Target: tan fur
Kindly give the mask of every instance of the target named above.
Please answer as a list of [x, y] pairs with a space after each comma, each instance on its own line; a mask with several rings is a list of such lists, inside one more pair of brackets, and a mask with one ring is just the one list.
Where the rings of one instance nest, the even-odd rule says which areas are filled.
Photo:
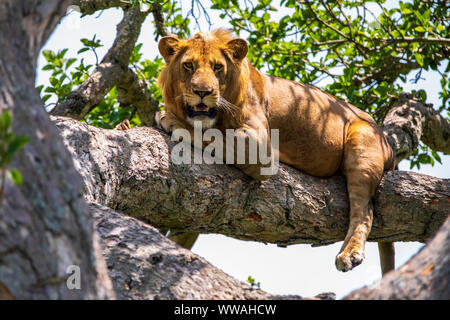
[[[371, 228], [373, 217], [371, 199], [381, 179], [383, 171], [393, 168], [393, 153], [381, 130], [367, 113], [314, 87], [263, 74], [254, 68], [245, 57], [248, 48], [245, 40], [233, 38], [230, 32], [219, 29], [208, 35], [200, 33], [188, 40], [183, 40], [172, 37], [164, 37], [159, 44], [159, 49], [167, 63], [159, 78], [165, 104], [165, 111], [157, 115], [157, 123], [168, 132], [178, 128], [193, 129], [186, 115], [186, 103], [198, 103], [199, 97], [194, 94], [195, 90], [202, 90], [210, 92], [210, 99], [206, 103], [210, 109], [222, 98], [237, 108], [231, 110], [220, 110], [213, 125], [220, 130], [242, 128], [248, 133], [260, 129], [279, 129], [279, 160], [312, 175], [326, 177], [340, 172], [346, 175], [350, 204], [350, 226], [342, 248], [336, 259], [336, 265], [339, 270], [346, 271], [361, 263], [364, 257], [364, 245]], [[246, 165], [237, 166], [254, 178], [263, 180], [268, 177], [259, 175], [260, 164]], [[214, 69], [216, 64], [223, 65], [223, 70], [217, 73]], [[188, 70], [184, 67], [186, 62], [192, 63], [192, 70]]]

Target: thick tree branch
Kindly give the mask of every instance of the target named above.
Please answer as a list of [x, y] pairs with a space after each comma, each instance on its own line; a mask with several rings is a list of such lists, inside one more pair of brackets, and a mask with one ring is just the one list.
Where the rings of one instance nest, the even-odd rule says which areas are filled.
[[122, 77], [124, 72], [122, 68], [118, 63], [111, 61], [102, 61], [96, 68], [88, 78], [76, 89], [69, 94], [64, 101], [60, 102], [51, 112], [51, 114], [68, 116], [79, 120], [83, 119], [91, 110], [101, 102], [108, 93], [117, 83]]
[[[341, 241], [345, 236], [348, 224], [348, 204], [344, 178], [340, 176], [324, 179], [309, 176], [282, 164], [279, 173], [267, 181], [262, 183], [250, 179], [235, 167], [224, 165], [174, 165], [170, 160], [170, 150], [173, 145], [168, 136], [153, 128], [138, 128], [125, 131], [105, 130], [96, 128], [65, 118], [54, 118], [69, 149], [73, 154], [76, 166], [84, 178], [86, 197], [89, 201], [101, 204], [148, 222], [156, 227], [211, 233], [219, 233], [240, 239], [276, 243], [282, 245], [301, 243], [320, 245]], [[424, 241], [433, 235], [449, 214], [450, 181], [409, 172], [388, 172], [384, 177], [374, 199], [375, 207], [375, 220], [369, 240]]]
[[402, 94], [397, 102], [396, 101], [384, 119], [383, 128], [396, 155], [396, 164], [402, 160], [410, 156], [413, 151], [418, 145], [420, 140], [436, 151], [441, 151], [450, 155], [450, 122], [443, 117], [435, 110], [430, 106], [424, 103], [416, 96], [409, 94]]
[[154, 99], [153, 98], [150, 92], [147, 88], [146, 82], [138, 77], [135, 72], [130, 69], [128, 69], [117, 85], [118, 95], [118, 99], [122, 105], [132, 105], [136, 107], [140, 119], [143, 124], [147, 126], [153, 126], [155, 120], [155, 114], [159, 109], [159, 101]]
[[149, 12], [147, 11], [141, 11], [139, 6], [137, 5], [130, 9], [125, 11], [124, 12], [124, 16], [121, 22], [117, 26], [117, 33], [113, 45], [104, 57], [103, 61], [113, 61], [119, 64], [124, 69], [128, 67], [130, 57], [140, 33], [142, 25]]
[[123, 0], [72, 0], [72, 4], [80, 8], [80, 12], [84, 15], [89, 15], [95, 13], [96, 11], [103, 10], [115, 7], [120, 7], [124, 9], [129, 8], [129, 1]]
[[[239, 281], [213, 266], [201, 257], [179, 246], [164, 236], [156, 229], [133, 218], [116, 212], [111, 209], [91, 203], [91, 212], [96, 222], [96, 227], [101, 238], [103, 251], [118, 299], [130, 299], [135, 300], [152, 299], [220, 299], [224, 300], [247, 299], [303, 299], [299, 296], [293, 295], [286, 296], [271, 295], [261, 290], [253, 289], [248, 285]], [[334, 294], [320, 294], [316, 299], [334, 299]]]

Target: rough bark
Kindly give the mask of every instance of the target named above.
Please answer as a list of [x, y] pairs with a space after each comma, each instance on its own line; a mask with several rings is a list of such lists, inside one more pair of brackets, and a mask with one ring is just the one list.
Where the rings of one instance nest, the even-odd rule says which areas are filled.
[[[239, 281], [213, 266], [202, 258], [179, 246], [162, 235], [158, 230], [131, 217], [116, 212], [107, 207], [91, 204], [91, 212], [96, 222], [96, 226], [102, 241], [103, 251], [106, 258], [110, 276], [113, 282], [116, 294], [118, 299], [130, 299], [135, 300], [152, 299], [220, 299], [224, 300], [247, 299], [281, 299], [298, 300], [303, 298], [297, 295], [282, 296], [269, 294], [261, 290], [252, 288], [247, 284]], [[334, 299], [334, 293], [320, 294], [316, 299]]]
[[442, 117], [438, 111], [433, 109], [431, 105], [426, 104], [420, 100], [418, 96], [410, 94], [404, 93], [400, 97], [394, 104], [386, 116], [383, 123], [383, 129], [391, 146], [395, 152], [397, 165], [402, 160], [410, 156], [413, 151], [418, 145], [420, 140], [435, 151], [441, 151], [450, 155], [450, 125], [449, 121]]
[[381, 300], [379, 299], [436, 300], [450, 300], [450, 219], [449, 217], [444, 225], [428, 244], [419, 251], [413, 258], [400, 268], [385, 275], [380, 281], [353, 292], [343, 299], [374, 299]]
[[154, 124], [155, 114], [159, 109], [159, 101], [153, 99], [151, 93], [147, 88], [147, 84], [135, 74], [136, 73], [129, 68], [123, 75], [117, 86], [118, 96], [121, 106], [131, 105], [135, 107], [142, 123], [150, 126]]
[[163, 37], [170, 35], [167, 29], [165, 24], [165, 20], [162, 9], [161, 5], [158, 3], [153, 3], [152, 6], [152, 13], [154, 18], [156, 30], [157, 30], [157, 35]]
[[[72, 158], [64, 146], [56, 128], [51, 122], [43, 107], [41, 99], [34, 85], [36, 61], [39, 50], [59, 21], [70, 1], [47, 0], [43, 1], [6, 0], [0, 2], [0, 109], [9, 109], [13, 117], [12, 128], [16, 135], [31, 137], [31, 142], [14, 159], [11, 167], [18, 168], [24, 177], [24, 185], [20, 188], [7, 181], [3, 202], [0, 207], [0, 296], [8, 298], [29, 299], [87, 299], [114, 298], [112, 285], [108, 277], [98, 241], [95, 237], [92, 221], [86, 216], [88, 209], [81, 194], [82, 184], [80, 176], [74, 169]], [[66, 270], [69, 265], [79, 265], [81, 273], [81, 290], [69, 290], [65, 282], [69, 275]]]
[[127, 1], [119, 0], [73, 0], [71, 5], [77, 6], [82, 14], [85, 15], [89, 15], [95, 13], [96, 11], [108, 9], [114, 7], [120, 7], [124, 9], [128, 8], [129, 6], [128, 2]]
[[[337, 176], [326, 179], [308, 176], [282, 163], [278, 174], [264, 183], [253, 181], [236, 168], [225, 165], [174, 165], [170, 159], [170, 150], [174, 144], [167, 135], [153, 128], [137, 128], [125, 131], [107, 130], [92, 127], [67, 118], [58, 117], [54, 120], [74, 158], [75, 165], [85, 181], [85, 195], [88, 201], [104, 205], [149, 223], [156, 227], [208, 233], [219, 233], [240, 239], [276, 243], [280, 245], [303, 243], [322, 245], [340, 241], [344, 238], [348, 224], [348, 205], [344, 177]], [[374, 224], [368, 240], [425, 241], [435, 233], [450, 213], [450, 181], [410, 172], [386, 172], [374, 198], [375, 210]]]

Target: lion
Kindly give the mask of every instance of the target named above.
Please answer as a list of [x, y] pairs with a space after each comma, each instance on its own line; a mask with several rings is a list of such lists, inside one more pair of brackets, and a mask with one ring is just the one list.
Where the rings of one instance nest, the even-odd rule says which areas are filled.
[[[269, 129], [279, 129], [279, 160], [308, 174], [320, 177], [327, 177], [337, 174], [345, 174], [350, 205], [350, 219], [348, 231], [342, 246], [335, 259], [337, 269], [345, 272], [360, 264], [364, 258], [364, 245], [372, 227], [373, 207], [371, 200], [385, 170], [393, 170], [394, 159], [393, 152], [382, 131], [368, 114], [350, 104], [311, 86], [265, 74], [255, 69], [247, 59], [248, 45], [245, 40], [233, 37], [231, 31], [218, 29], [208, 33], [198, 33], [190, 39], [180, 39], [175, 36], [167, 36], [160, 39], [158, 46], [166, 64], [159, 76], [158, 83], [162, 91], [165, 109], [156, 114], [157, 125], [169, 133], [181, 128], [192, 132], [195, 121], [201, 124], [202, 129], [215, 128], [223, 132], [227, 129], [241, 129], [240, 133], [256, 137], [259, 147], [271, 149]], [[392, 243], [379, 243], [380, 255], [383, 273], [394, 268]], [[247, 163], [236, 165], [245, 173], [256, 180], [267, 180], [271, 175], [262, 175], [260, 169], [267, 165], [259, 162], [251, 164]], [[188, 248], [194, 243], [191, 238]]]

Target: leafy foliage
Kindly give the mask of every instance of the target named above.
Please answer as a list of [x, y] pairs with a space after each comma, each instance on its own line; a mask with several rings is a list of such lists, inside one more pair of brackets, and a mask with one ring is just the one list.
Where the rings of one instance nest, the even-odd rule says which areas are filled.
[[159, 72], [160, 72], [164, 64], [163, 57], [156, 57], [153, 61], [148, 59], [142, 59], [142, 55], [139, 50], [142, 48], [142, 44], [136, 45], [130, 58], [130, 64], [132, 68], [141, 79], [145, 80], [148, 84], [148, 89], [152, 95], [153, 98], [163, 103], [162, 94], [159, 88], [156, 84]]
[[2, 197], [4, 190], [5, 178], [7, 177], [14, 183], [19, 186], [21, 186], [23, 182], [21, 173], [16, 169], [7, 169], [11, 162], [15, 154], [21, 149], [29, 142], [29, 138], [22, 136], [16, 137], [11, 128], [11, 113], [7, 110], [3, 110], [0, 115], [0, 163], [1, 177], [0, 194], [0, 198]]
[[[66, 55], [68, 49], [63, 49], [56, 52], [49, 50], [44, 50], [42, 53], [48, 63], [41, 69], [44, 71], [51, 71], [52, 73], [49, 78], [50, 86], [45, 87], [41, 85], [37, 87], [38, 91], [40, 92], [46, 108], [55, 105], [66, 98], [72, 91], [76, 87], [83, 83], [84, 80], [89, 76], [92, 66], [93, 65], [85, 65], [83, 57], [78, 63], [78, 66], [74, 67], [74, 63], [77, 62], [77, 58], [67, 58]], [[95, 36], [93, 40], [82, 39], [80, 40], [85, 46], [77, 53], [81, 53], [89, 50], [93, 50], [101, 44], [97, 43], [91, 43], [91, 41], [95, 41]], [[47, 104], [45, 104], [52, 97], [55, 102]]]
[[[87, 116], [85, 120], [88, 124], [99, 127], [107, 129], [111, 129], [113, 128], [122, 121], [129, 118], [132, 112], [131, 107], [121, 107], [117, 99], [117, 90], [115, 86], [108, 94]], [[133, 119], [133, 124], [139, 125], [138, 119]]]
[[[43, 84], [37, 87], [45, 104], [49, 99], [56, 102], [46, 104], [46, 108], [50, 107], [64, 100], [72, 90], [83, 83], [93, 69], [93, 65], [85, 65], [84, 59], [68, 58], [66, 56], [68, 49], [64, 49], [57, 52], [45, 49], [42, 53], [48, 63], [41, 70], [53, 72], [49, 78], [50, 85], [46, 87]], [[98, 105], [89, 113], [84, 121], [91, 125], [108, 129], [111, 129], [124, 120], [129, 119], [131, 126], [140, 126], [141, 122], [133, 106], [121, 106], [118, 100], [118, 96], [117, 89], [114, 87], [108, 94], [102, 102]], [[135, 47], [130, 58], [130, 67], [135, 70], [138, 76], [149, 84], [148, 89], [154, 98], [162, 102], [162, 96], [160, 91], [156, 84], [156, 80], [159, 72], [163, 64], [162, 58], [157, 58], [153, 61], [142, 58], [141, 50], [142, 44], [135, 45]], [[98, 60], [96, 49], [102, 46], [101, 41], [94, 36], [92, 40], [86, 39], [79, 39], [83, 45], [77, 54], [88, 53], [94, 54], [98, 64]]]
[[259, 289], [261, 288], [260, 283], [261, 282], [256, 282], [256, 280], [251, 276], [250, 275], [246, 281], [253, 289]]
[[182, 12], [179, 1], [166, 1], [163, 6], [163, 11], [166, 15], [165, 18], [166, 22], [166, 26], [168, 27], [171, 34], [174, 34], [181, 38], [187, 38], [190, 34], [189, 26], [191, 21], [188, 16], [184, 18]]
[[[324, 88], [332, 94], [338, 96], [367, 111], [372, 112], [389, 103], [389, 98], [397, 97], [402, 88], [396, 80], [406, 81], [406, 77], [412, 70], [436, 70], [442, 60], [448, 59], [450, 51], [438, 41], [431, 43], [423, 39], [449, 38], [448, 19], [450, 15], [444, 4], [440, 5], [430, 1], [399, 2], [399, 7], [388, 10], [383, 7], [384, 1], [304, 1], [284, 0], [280, 3], [287, 8], [290, 14], [276, 19], [271, 19], [271, 14], [278, 10], [271, 5], [271, 0], [259, 0], [257, 4], [241, 6], [239, 1], [213, 0], [213, 8], [221, 11], [221, 17], [228, 17], [236, 33], [246, 32], [250, 47], [250, 60], [258, 68], [267, 70], [269, 74], [312, 84], [317, 83], [327, 77], [330, 83]], [[443, 73], [443, 103], [440, 109], [444, 109], [448, 99], [448, 88], [447, 75]]]

